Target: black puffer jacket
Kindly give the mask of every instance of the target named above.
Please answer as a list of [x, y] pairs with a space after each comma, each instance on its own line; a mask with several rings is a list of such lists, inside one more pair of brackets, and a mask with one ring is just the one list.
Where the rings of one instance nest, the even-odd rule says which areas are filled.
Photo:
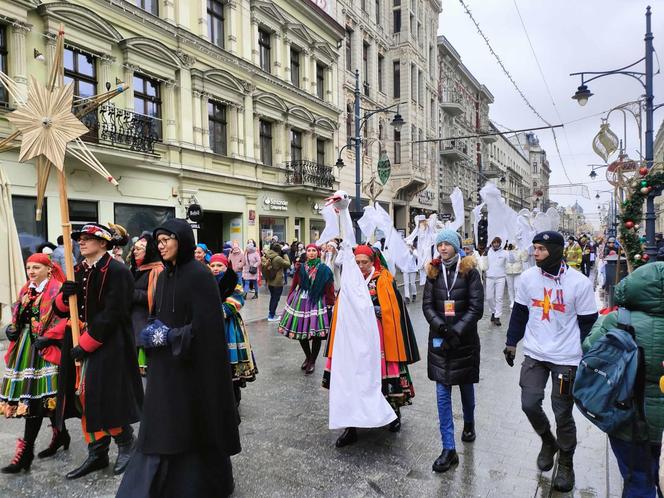
[[[446, 268], [441, 265], [440, 269], [429, 264], [423, 299], [423, 312], [430, 326], [428, 346], [428, 379], [447, 385], [457, 385], [479, 382], [480, 346], [477, 323], [483, 315], [484, 299], [484, 292], [481, 280], [472, 257], [466, 257], [461, 260], [459, 275], [451, 291], [451, 296], [447, 296], [444, 276], [440, 273]], [[455, 317], [444, 318], [444, 302], [447, 298], [455, 301]], [[448, 281], [451, 286], [454, 279], [454, 267], [448, 271]], [[433, 338], [443, 338], [442, 347], [434, 347]]]

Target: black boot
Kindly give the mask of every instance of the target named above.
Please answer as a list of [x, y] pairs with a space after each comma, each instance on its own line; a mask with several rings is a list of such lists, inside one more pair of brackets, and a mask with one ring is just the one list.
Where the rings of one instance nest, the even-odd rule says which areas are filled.
[[461, 437], [462, 442], [473, 442], [476, 438], [476, 434], [474, 428], [474, 423], [470, 423], [464, 422], [464, 425]]
[[38, 453], [38, 458], [46, 458], [54, 455], [61, 446], [66, 450], [68, 450], [71, 439], [69, 434], [66, 429], [60, 431], [54, 427], [52, 427], [53, 434], [52, 439], [48, 447], [44, 450]]
[[491, 315], [491, 323], [494, 323], [495, 321], [495, 316], [493, 312]]
[[555, 490], [562, 492], [569, 492], [574, 488], [575, 480], [575, 476], [573, 468], [573, 452], [560, 451], [557, 470], [556, 474], [553, 480], [553, 486]]
[[118, 444], [118, 455], [115, 464], [113, 468], [113, 474], [116, 475], [122, 474], [125, 470], [132, 456], [135, 445], [135, 440], [133, 434], [131, 439], [128, 443]]
[[388, 430], [391, 432], [395, 433], [400, 432], [401, 426], [401, 415], [399, 410], [396, 411], [397, 418], [388, 425]]
[[494, 325], [500, 327], [502, 325], [500, 321], [500, 318], [495, 318]]
[[432, 471], [441, 473], [447, 471], [453, 466], [458, 465], [459, 459], [457, 453], [455, 449], [444, 449], [440, 455], [435, 461], [432, 466]]
[[33, 449], [34, 449], [33, 445], [29, 444], [23, 439], [18, 439], [17, 443], [16, 452], [10, 464], [0, 470], [2, 473], [9, 474], [19, 473], [22, 470], [29, 471], [34, 456]]
[[88, 457], [78, 468], [66, 474], [66, 479], [76, 479], [84, 476], [92, 472], [106, 468], [109, 464], [108, 451], [110, 443], [110, 436], [106, 436], [100, 440], [89, 444], [88, 447]]
[[545, 434], [541, 435], [542, 441], [542, 446], [537, 458], [537, 465], [540, 470], [545, 471], [549, 471], [553, 466], [555, 454], [558, 452], [558, 446], [555, 438], [549, 429]]
[[339, 448], [355, 443], [358, 439], [357, 435], [357, 431], [355, 427], [350, 427], [345, 429], [341, 436], [336, 441], [335, 445]]

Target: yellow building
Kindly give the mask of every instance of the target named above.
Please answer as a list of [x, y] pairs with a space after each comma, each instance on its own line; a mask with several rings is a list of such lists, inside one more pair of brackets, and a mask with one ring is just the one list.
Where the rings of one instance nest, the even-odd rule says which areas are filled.
[[[265, 239], [275, 234], [282, 240], [313, 240], [322, 228], [321, 201], [339, 187], [334, 165], [341, 103], [337, 98], [338, 52], [345, 34], [344, 28], [311, 0], [170, 0], [43, 2], [7, 0], [0, 4], [0, 67], [26, 92], [28, 76], [45, 79], [54, 49], [54, 35], [61, 23], [66, 31], [65, 80], [74, 83], [76, 96], [84, 97], [103, 92], [120, 81], [128, 82], [130, 89], [84, 119], [91, 132], [83, 138], [96, 156], [119, 182], [117, 189], [69, 156], [66, 165], [72, 222], [115, 222], [125, 225], [133, 236], [152, 229], [169, 216], [184, 217], [190, 203], [200, 204], [205, 212], [197, 237], [216, 251], [228, 240]], [[16, 219], [23, 245], [32, 249], [43, 240], [54, 240], [61, 233], [56, 182], [49, 183], [43, 223], [34, 222], [36, 173], [33, 164], [18, 164], [16, 153], [4, 153], [0, 160], [12, 183]], [[12, 130], [5, 117], [16, 105], [4, 92], [0, 92], [0, 136], [7, 136]]]

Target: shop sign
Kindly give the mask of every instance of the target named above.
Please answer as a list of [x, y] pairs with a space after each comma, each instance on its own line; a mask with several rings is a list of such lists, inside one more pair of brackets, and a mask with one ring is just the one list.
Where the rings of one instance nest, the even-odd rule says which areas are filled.
[[274, 199], [267, 196], [264, 200], [264, 204], [266, 209], [274, 211], [288, 211], [288, 200]]
[[444, 221], [451, 221], [452, 217], [452, 214], [448, 213], [444, 213], [440, 215], [441, 220]]
[[193, 222], [189, 222], [189, 224], [192, 229], [193, 230], [197, 230], [201, 228], [200, 223]]
[[199, 204], [193, 203], [188, 206], [187, 211], [187, 218], [191, 221], [197, 223], [201, 221], [203, 217], [203, 212], [202, 208]]
[[318, 202], [314, 202], [311, 207], [314, 214], [320, 215], [324, 206], [324, 204]]
[[419, 193], [418, 196], [418, 202], [425, 205], [433, 205], [433, 202], [435, 198], [435, 193], [431, 190], [423, 190], [425, 191]]

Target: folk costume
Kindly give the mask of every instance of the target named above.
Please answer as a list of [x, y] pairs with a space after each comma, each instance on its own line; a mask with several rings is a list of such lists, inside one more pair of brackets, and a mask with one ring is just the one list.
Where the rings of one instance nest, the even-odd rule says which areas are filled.
[[153, 315], [149, 324], [141, 333], [141, 343], [146, 349], [149, 365], [145, 398], [137, 446], [117, 493], [118, 497], [213, 497], [227, 496], [232, 492], [233, 482], [230, 456], [240, 452], [237, 409], [235, 404], [231, 378], [231, 370], [225, 336], [220, 329], [223, 323], [222, 304], [217, 284], [210, 270], [194, 259], [194, 234], [188, 223], [182, 219], [171, 219], [154, 231], [154, 239], [167, 236], [178, 241], [176, 261], [164, 261], [165, 269], [158, 278]]
[[[296, 264], [296, 269], [278, 330], [280, 334], [299, 341], [305, 355], [305, 360], [301, 368], [308, 374], [313, 373], [318, 355], [320, 351], [322, 340], [328, 336], [330, 327], [332, 311], [335, 299], [334, 275], [328, 266], [320, 260], [320, 249], [315, 244], [309, 244], [306, 249], [314, 248], [319, 255], [314, 259], [306, 260]], [[311, 348], [308, 341], [312, 341]]]
[[225, 272], [215, 275], [222, 299], [222, 310], [225, 321], [225, 331], [231, 367], [233, 385], [236, 403], [240, 403], [241, 397], [240, 388], [246, 387], [247, 382], [253, 382], [256, 378], [258, 371], [246, 327], [240, 313], [245, 301], [245, 295], [241, 281], [237, 278], [233, 278], [229, 285], [226, 273], [233, 270], [229, 266], [229, 259], [222, 253], [216, 253], [211, 258], [210, 263], [219, 262], [228, 268]]
[[[337, 446], [344, 446], [357, 440], [356, 427], [379, 427], [390, 423], [390, 430], [396, 432], [400, 430], [400, 407], [410, 404], [415, 392], [407, 366], [420, 360], [420, 356], [414, 333], [407, 310], [391, 273], [381, 265], [380, 256], [367, 246], [359, 244], [353, 253], [366, 255], [373, 260], [373, 267], [369, 275], [364, 276], [359, 270], [350, 251], [344, 251], [343, 258], [342, 286], [334, 313], [331, 330], [325, 355], [328, 359], [322, 386], [330, 389], [330, 429], [347, 428], [337, 442]], [[341, 386], [346, 392], [338, 392]]]
[[[88, 445], [88, 457], [80, 467], [67, 474], [67, 478], [74, 479], [108, 466], [108, 453], [112, 436], [118, 446], [118, 455], [114, 468], [116, 474], [124, 472], [135, 442], [131, 425], [139, 420], [143, 396], [131, 319], [131, 308], [134, 285], [134, 280], [128, 267], [114, 259], [106, 252], [93, 264], [83, 261], [75, 267], [76, 292], [78, 297], [79, 322], [82, 324], [78, 347], [72, 348], [72, 334], [66, 332], [63, 343], [57, 411], [57, 421], [60, 427], [66, 417], [80, 417], [84, 438]], [[72, 239], [78, 241], [83, 234], [105, 240], [109, 247], [126, 244], [126, 232], [116, 225], [111, 229], [98, 224], [87, 224], [79, 231], [72, 232]], [[68, 297], [64, 291], [70, 288], [67, 281], [55, 301], [56, 314], [67, 317], [69, 313]], [[74, 363], [74, 359], [80, 362], [80, 373]]]
[[0, 391], [0, 412], [8, 418], [25, 417], [24, 438], [18, 439], [16, 453], [11, 463], [2, 469], [2, 473], [16, 473], [24, 469], [29, 471], [33, 457], [34, 443], [41, 427], [43, 418], [48, 417], [52, 420], [53, 436], [50, 446], [37, 455], [41, 458], [54, 455], [60, 445], [68, 448], [70, 437], [65, 427], [61, 432], [56, 429], [54, 416], [58, 386], [58, 366], [60, 362], [60, 346], [67, 321], [53, 314], [53, 301], [60, 291], [64, 276], [58, 265], [52, 263], [47, 255], [37, 252], [28, 258], [27, 263], [37, 263], [51, 268], [50, 276], [37, 285], [30, 282], [25, 284], [12, 308], [12, 321], [6, 332], [10, 343], [4, 358], [6, 367]]
[[[144, 240], [146, 244], [144, 257], [138, 261], [132, 253], [130, 264], [134, 278], [134, 288], [132, 300], [131, 318], [135, 341], [138, 342], [139, 333], [147, 325], [149, 313], [153, 310], [157, 279], [164, 267], [159, 255], [157, 247], [151, 234], [143, 234], [139, 240]], [[138, 362], [141, 373], [144, 376], [147, 368], [147, 359], [143, 348], [138, 348]]]

